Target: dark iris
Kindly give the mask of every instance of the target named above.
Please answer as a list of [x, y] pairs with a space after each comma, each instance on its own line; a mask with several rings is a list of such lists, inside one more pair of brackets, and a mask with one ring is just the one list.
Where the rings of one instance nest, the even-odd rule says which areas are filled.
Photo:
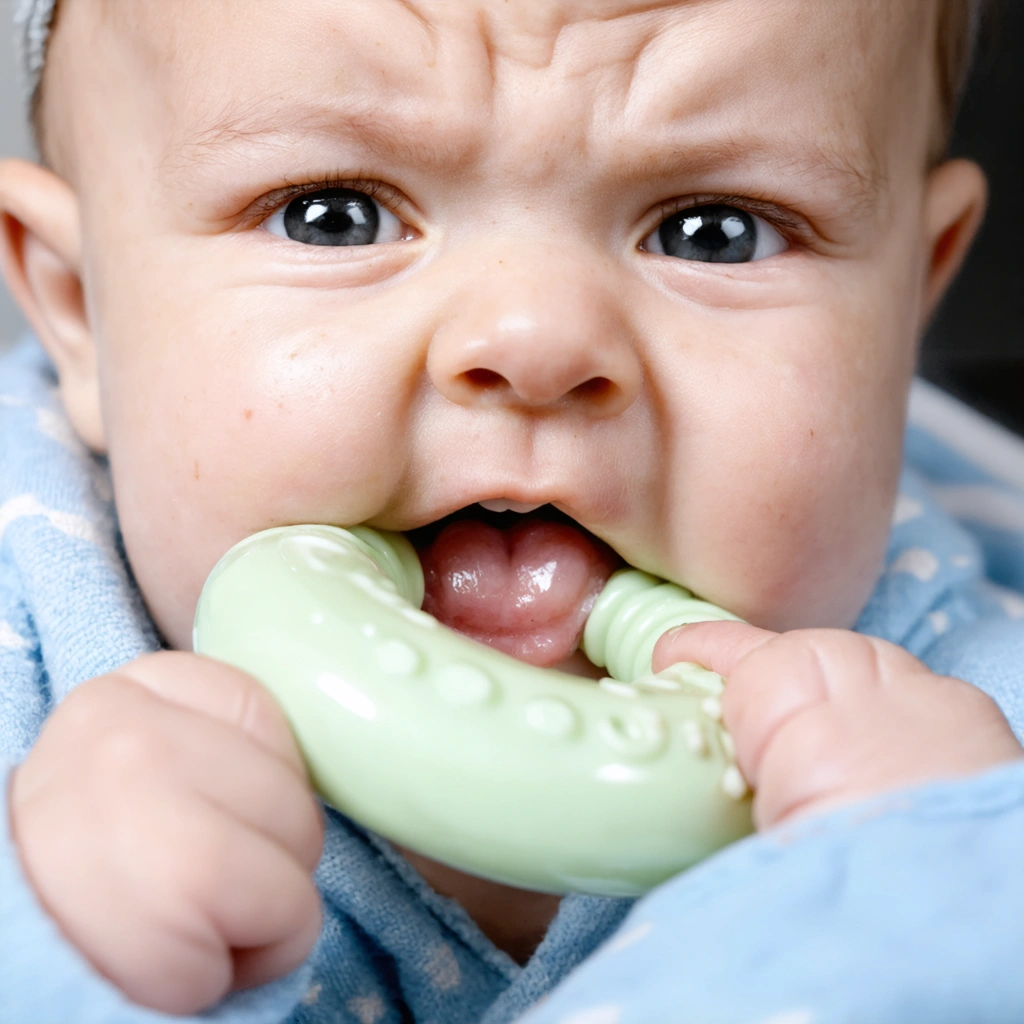
[[659, 237], [665, 254], [685, 259], [708, 262], [739, 263], [751, 260], [756, 250], [757, 234], [755, 221], [749, 214], [739, 208], [723, 205], [709, 205], [685, 209], [666, 219], [659, 228]]
[[379, 228], [379, 216], [375, 202], [364, 193], [349, 189], [332, 189], [304, 195], [290, 202], [284, 212], [284, 225], [287, 236], [293, 240], [313, 245], [336, 246], [355, 246], [372, 244], [376, 239]]

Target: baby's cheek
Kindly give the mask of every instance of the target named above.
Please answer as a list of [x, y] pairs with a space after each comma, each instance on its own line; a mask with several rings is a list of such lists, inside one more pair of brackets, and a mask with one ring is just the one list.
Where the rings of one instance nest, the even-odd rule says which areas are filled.
[[750, 470], [738, 473], [719, 489], [723, 509], [716, 515], [706, 508], [694, 512], [694, 544], [686, 556], [687, 582], [705, 598], [726, 607], [748, 621], [773, 630], [815, 625], [848, 625], [856, 615], [871, 586], [877, 565], [881, 531], [861, 516], [850, 521], [849, 506], [839, 508], [829, 495], [814, 494], [814, 484], [803, 482], [803, 493], [790, 491], [777, 474], [760, 477]]
[[[332, 353], [324, 346], [293, 336], [262, 350], [224, 351], [204, 363], [193, 348], [190, 360], [167, 361], [151, 384], [122, 389], [124, 401], [112, 403], [111, 460], [126, 547], [140, 585], [156, 621], [173, 645], [187, 648], [195, 602], [209, 570], [229, 547], [251, 533], [275, 526], [299, 522], [357, 523], [371, 515], [402, 473], [405, 424], [379, 381], [373, 402], [366, 399], [366, 380], [343, 365], [331, 365]], [[377, 414], [391, 405], [391, 416]]]
[[883, 365], [859, 376], [843, 356], [845, 341], [840, 335], [833, 346], [807, 344], [806, 351], [775, 350], [787, 359], [749, 358], [751, 365], [733, 375], [731, 388], [718, 390], [708, 429], [688, 434], [681, 423], [683, 468], [674, 473], [671, 536], [677, 539], [673, 559], [680, 578], [704, 597], [759, 625], [779, 631], [801, 626], [850, 626], [870, 593], [885, 549], [892, 499], [899, 473], [902, 399], [882, 377]]

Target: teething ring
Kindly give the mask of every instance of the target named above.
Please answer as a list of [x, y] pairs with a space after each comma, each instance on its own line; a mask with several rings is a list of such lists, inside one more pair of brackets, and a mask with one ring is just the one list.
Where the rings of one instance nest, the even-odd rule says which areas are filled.
[[416, 552], [402, 535], [313, 525], [270, 529], [238, 544], [217, 564], [202, 593], [195, 620], [194, 649], [246, 670], [264, 683], [283, 706], [318, 790], [327, 802], [374, 832], [451, 866], [510, 885], [555, 893], [582, 891], [601, 895], [636, 896], [751, 831], [750, 802], [720, 721], [721, 678], [691, 664], [650, 675], [651, 652], [662, 632], [681, 623], [733, 616], [637, 569], [621, 570], [608, 581], [586, 625], [583, 652], [611, 675], [599, 683], [529, 665], [461, 636], [422, 611], [423, 578]]

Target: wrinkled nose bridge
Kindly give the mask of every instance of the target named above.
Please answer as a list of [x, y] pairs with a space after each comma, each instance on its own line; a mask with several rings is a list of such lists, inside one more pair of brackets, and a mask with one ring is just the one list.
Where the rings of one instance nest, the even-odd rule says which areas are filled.
[[599, 273], [589, 273], [579, 263], [557, 266], [547, 261], [513, 271], [504, 260], [502, 266], [482, 268], [460, 293], [431, 342], [426, 368], [435, 386], [448, 399], [460, 405], [499, 404], [536, 409], [570, 405], [595, 416], [616, 415], [632, 404], [640, 391], [641, 371], [626, 313], [609, 282]]

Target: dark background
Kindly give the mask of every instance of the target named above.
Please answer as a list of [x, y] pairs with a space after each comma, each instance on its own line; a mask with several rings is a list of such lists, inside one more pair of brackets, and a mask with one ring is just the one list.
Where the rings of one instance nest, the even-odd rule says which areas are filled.
[[987, 172], [991, 190], [988, 216], [959, 279], [954, 283], [925, 340], [921, 361], [922, 375], [1020, 433], [1024, 433], [1024, 0], [1004, 0], [978, 57], [973, 77], [962, 105], [951, 152], [977, 160]]

